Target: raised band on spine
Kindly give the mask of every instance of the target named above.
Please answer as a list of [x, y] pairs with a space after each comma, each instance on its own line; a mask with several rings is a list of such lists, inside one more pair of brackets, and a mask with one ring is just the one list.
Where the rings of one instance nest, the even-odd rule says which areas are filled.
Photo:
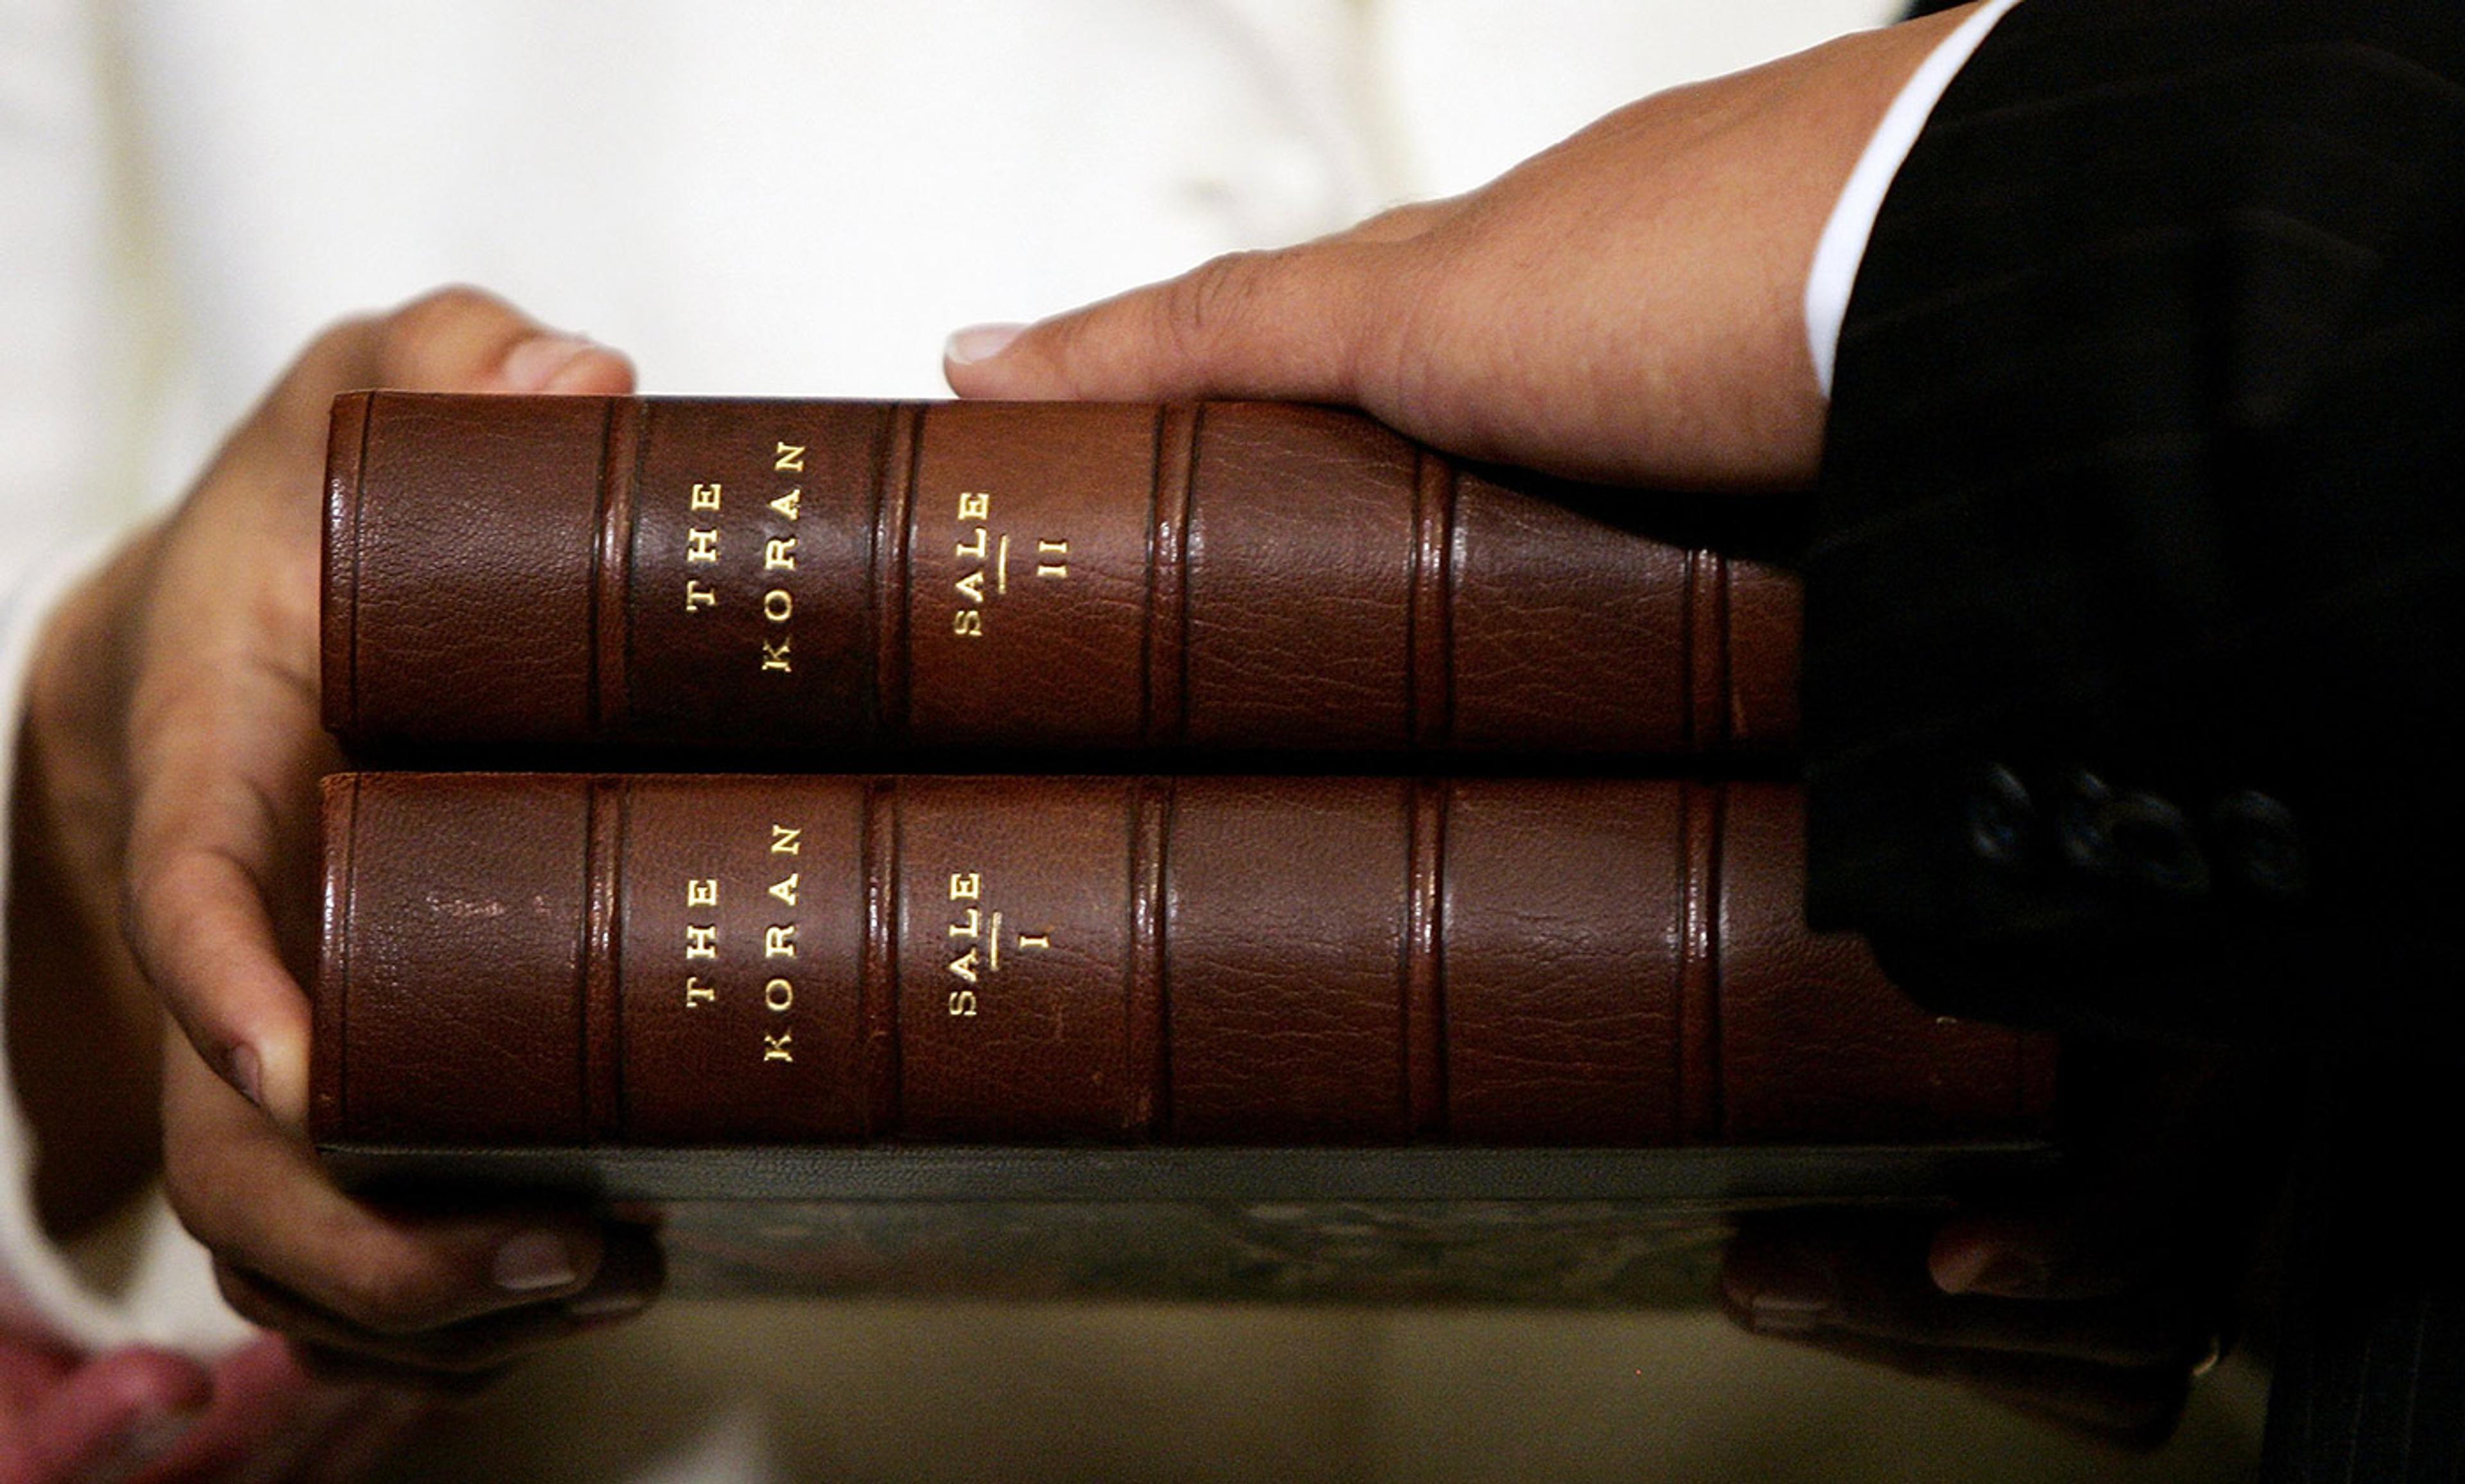
[[357, 841], [355, 825], [359, 780], [355, 773], [327, 779], [322, 788], [322, 953], [312, 1011], [310, 1127], [319, 1138], [348, 1127], [346, 1039], [351, 981], [351, 949], [358, 936], [353, 887]]
[[1124, 978], [1126, 1098], [1125, 1132], [1149, 1138], [1169, 1127], [1170, 1106], [1168, 1029], [1166, 999], [1164, 883], [1172, 795], [1170, 780], [1143, 777], [1131, 787], [1130, 893], [1129, 950]]
[[1443, 746], [1451, 740], [1453, 717], [1452, 562], [1456, 479], [1453, 463], [1429, 450], [1415, 448], [1414, 531], [1408, 603], [1409, 666], [1406, 684], [1410, 747], [1420, 751]]
[[1438, 1137], [1446, 1128], [1446, 1089], [1442, 903], [1444, 827], [1451, 787], [1443, 781], [1421, 778], [1411, 785], [1409, 799], [1410, 831], [1404, 1018], [1405, 1089], [1409, 1126], [1414, 1137]]
[[1687, 578], [1682, 624], [1687, 685], [1685, 750], [1699, 756], [1718, 749], [1727, 738], [1732, 708], [1727, 663], [1727, 562], [1720, 554], [1696, 548], [1687, 554]]
[[1719, 1142], [1721, 1129], [1718, 937], [1720, 792], [1719, 786], [1690, 783], [1682, 786], [1679, 849], [1676, 852], [1681, 918], [1678, 948], [1679, 1141], [1689, 1145]]
[[323, 720], [328, 727], [349, 736], [361, 732], [358, 654], [360, 529], [362, 484], [374, 392], [357, 392], [337, 397], [329, 417], [323, 540], [322, 543], [321, 681]]
[[862, 797], [861, 847], [864, 938], [859, 986], [859, 1061], [865, 1075], [866, 1138], [877, 1139], [895, 1136], [900, 1124], [900, 1074], [897, 941], [899, 850], [896, 780], [877, 777], [866, 782]]
[[607, 416], [597, 485], [594, 541], [590, 567], [591, 612], [589, 656], [589, 730], [595, 741], [620, 734], [630, 720], [628, 660], [631, 645], [632, 582], [631, 556], [633, 509], [645, 407], [637, 397], [607, 398]]
[[1180, 745], [1188, 739], [1187, 687], [1188, 548], [1192, 496], [1205, 408], [1197, 404], [1172, 404], [1160, 408], [1155, 447], [1155, 468], [1149, 537], [1142, 740], [1149, 747]]
[[586, 873], [588, 894], [582, 959], [582, 1022], [584, 1037], [582, 1105], [588, 1137], [598, 1142], [617, 1141], [625, 1138], [622, 1081], [623, 1051], [620, 986], [619, 928], [627, 788], [622, 779], [603, 778], [588, 782]]
[[875, 476], [875, 516], [870, 564], [875, 638], [875, 709], [877, 742], [905, 742], [908, 724], [911, 663], [909, 622], [911, 517], [922, 452], [925, 410], [921, 404], [901, 403], [891, 408]]

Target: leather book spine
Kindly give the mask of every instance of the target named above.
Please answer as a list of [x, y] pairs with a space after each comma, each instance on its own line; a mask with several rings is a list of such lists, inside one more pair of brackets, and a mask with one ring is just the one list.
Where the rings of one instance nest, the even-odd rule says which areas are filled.
[[1651, 538], [1437, 455], [1354, 413], [1287, 404], [995, 404], [459, 396], [369, 391], [337, 399], [329, 441], [322, 693], [328, 727], [359, 744], [595, 745], [762, 752], [907, 746], [1089, 752], [1528, 753], [1675, 756], [1785, 750], [1796, 735], [1798, 587], [1778, 569]]
[[435, 775], [363, 772], [326, 784], [323, 951], [315, 992], [314, 1132], [329, 1145], [541, 1147], [953, 1142], [1234, 1145], [1668, 1145], [1940, 1142], [2042, 1135], [2052, 1104], [2051, 1054], [2043, 1039], [1921, 1013], [1886, 983], [1859, 940], [1803, 931], [1800, 798], [1788, 786], [1623, 780]]

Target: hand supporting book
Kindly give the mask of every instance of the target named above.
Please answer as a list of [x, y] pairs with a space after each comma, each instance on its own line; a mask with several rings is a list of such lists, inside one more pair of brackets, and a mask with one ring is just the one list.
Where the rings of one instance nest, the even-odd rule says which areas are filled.
[[2174, 1430], [2191, 1383], [2235, 1346], [2244, 1275], [2284, 1174], [2297, 1079], [2281, 1059], [2238, 1052], [2119, 1045], [2074, 1047], [2067, 1059], [2067, 1168], [2058, 1183], [1939, 1222], [1868, 1213], [1797, 1213], [1749, 1223], [1727, 1255], [1721, 1296], [1729, 1318], [1752, 1332], [1915, 1375], [1950, 1381], [2058, 1428], [2136, 1451], [2157, 1446]]
[[266, 1334], [209, 1363], [148, 1345], [131, 1343], [78, 1362], [46, 1344], [0, 1334], [0, 1476], [13, 1484], [86, 1484], [99, 1479], [167, 1481], [225, 1477], [275, 1458], [292, 1460], [292, 1476], [348, 1479], [423, 1413], [424, 1400], [313, 1379], [302, 1370], [280, 1338]]
[[[317, 727], [316, 498], [330, 398], [370, 385], [450, 390], [628, 392], [631, 374], [616, 357], [541, 333], [499, 303], [452, 293], [322, 340], [238, 432], [175, 520], [96, 580], [47, 637], [21, 789], [67, 802], [18, 817], [64, 821], [60, 853], [89, 921], [110, 922], [124, 888], [134, 958], [96, 941], [86, 982], [122, 988], [126, 1060], [143, 1067], [154, 1023], [135, 986], [148, 981], [178, 1022], [163, 1059], [166, 1163], [175, 1205], [218, 1255], [233, 1300], [325, 1352], [427, 1373], [479, 1368], [639, 1300], [651, 1278], [632, 1237], [563, 1209], [421, 1216], [358, 1205], [332, 1188], [300, 1139], [307, 1096], [306, 1008], [298, 984], [308, 938], [311, 783], [334, 757]], [[1824, 422], [1795, 318], [1805, 253], [1870, 121], [1938, 33], [1921, 25], [1852, 39], [1757, 73], [1637, 105], [1473, 197], [1396, 212], [1313, 248], [1218, 264], [1188, 279], [1008, 339], [1006, 354], [952, 358], [952, 384], [972, 395], [1169, 398], [1222, 394], [1303, 397], [1362, 405], [1437, 446], [1584, 477], [1721, 487], [1802, 485], [1811, 474]]]
[[1961, 17], [1960, 11], [1851, 35], [1742, 74], [1657, 95], [1619, 110], [1472, 193], [1388, 211], [1344, 233], [1291, 249], [1222, 256], [1181, 277], [1018, 330], [989, 325], [954, 336], [944, 370], [963, 397], [1144, 400], [1228, 397], [1281, 398], [1362, 408], [1401, 432], [1453, 454], [1607, 483], [1661, 488], [1774, 489], [1812, 482], [1828, 411], [1809, 352], [1802, 299], [1817, 238], [1864, 144], [1907, 77]]
[[[1179, 278], [1032, 325], [987, 325], [953, 336], [944, 367], [962, 395], [988, 397], [1291, 396], [1360, 406], [1432, 446], [1591, 479], [1744, 490], [1806, 487], [1816, 479], [1828, 411], [1807, 353], [1801, 296], [1817, 234], [1872, 124], [1917, 63], [1972, 6], [1943, 15], [1851, 38], [1753, 73], [1641, 101], [1460, 199], [1403, 208], [1338, 235], [1292, 249], [1221, 258]], [[2033, 1381], [1996, 1391], [2014, 1405], [2149, 1443], [2169, 1428], [2181, 1396], [2180, 1335], [2130, 1354], [2126, 1377], [2082, 1376], [2070, 1355], [2026, 1355], [2047, 1334], [2076, 1335], [2103, 1313], [2078, 1284], [2036, 1293], [1969, 1285], [1956, 1264], [1925, 1268], [1925, 1252], [2041, 1250], [2049, 1229], [1969, 1219], [1899, 1234], [1889, 1297], [1859, 1309], [1826, 1298], [1827, 1318], [1804, 1326], [1810, 1342], [1913, 1369]], [[2140, 1296], [2144, 1276], [2206, 1255], [2227, 1268], [2253, 1217], [2229, 1237], [2165, 1224], [2171, 1206], [2143, 1186], [2144, 1208], [2103, 1210], [2088, 1226], [2117, 1245], [2088, 1283]], [[1870, 1272], [1873, 1249], [1838, 1236], [1800, 1243], [1791, 1255]], [[1913, 1311], [1930, 1320], [1917, 1344], [1883, 1346], [1874, 1336]], [[1743, 1306], [1765, 1274], [1747, 1249], [1731, 1293]]]
[[[148, 1144], [145, 1101], [161, 1046], [163, 1168], [173, 1207], [217, 1255], [227, 1291], [262, 1315], [279, 1294], [285, 1325], [310, 1349], [426, 1373], [487, 1362], [592, 1321], [570, 1309], [584, 1296], [603, 1315], [644, 1296], [640, 1264], [615, 1263], [600, 1287], [605, 1239], [595, 1219], [562, 1208], [427, 1214], [367, 1207], [336, 1190], [305, 1143], [309, 1005], [295, 974], [314, 944], [315, 781], [337, 760], [317, 710], [319, 499], [327, 410], [336, 393], [372, 385], [432, 389], [624, 392], [632, 370], [616, 354], [549, 333], [493, 298], [458, 289], [424, 298], [383, 319], [348, 322], [320, 338], [239, 428], [169, 521], [142, 538], [71, 598], [44, 634], [31, 689], [14, 822], [16, 858], [48, 862], [64, 932], [11, 934], [11, 1061], [41, 1141], [61, 1169], [49, 1214], [65, 1226], [106, 1209], [147, 1171], [144, 1157], [107, 1162], [87, 1152]], [[29, 1037], [25, 1026], [75, 1022], [84, 1036]], [[98, 1091], [132, 1090], [111, 1112], [97, 1118]], [[76, 958], [36, 966], [25, 957], [39, 948]], [[110, 1178], [114, 1188], [78, 1189], [77, 1176]]]
[[[174, 519], [92, 582], [48, 634], [29, 721], [23, 793], [66, 803], [17, 816], [60, 824], [57, 847], [91, 933], [81, 974], [11, 976], [14, 1001], [50, 983], [121, 986], [122, 1063], [145, 1068], [153, 1030], [142, 986], [149, 983], [177, 1024], [163, 1056], [165, 1163], [175, 1206], [222, 1259], [226, 1281], [240, 1301], [333, 1349], [422, 1370], [455, 1369], [573, 1326], [572, 1298], [607, 1311], [630, 1294], [592, 1291], [603, 1233], [567, 1213], [422, 1218], [358, 1206], [332, 1189], [300, 1140], [306, 1096], [306, 1009], [295, 977], [306, 938], [310, 785], [334, 756], [316, 723], [316, 495], [327, 407], [336, 392], [376, 385], [433, 389], [626, 392], [631, 374], [618, 358], [551, 336], [483, 297], [451, 292], [321, 339], [239, 430]], [[1424, 346], [1474, 369], [1453, 386], [1330, 336], [1407, 299], [1335, 304], [1344, 314], [1308, 326], [1315, 343], [1260, 346], [1248, 374], [1120, 376], [1073, 388], [1059, 369], [1014, 394], [1114, 394], [1137, 380], [1158, 397], [1233, 389], [1356, 402], [1472, 456], [1511, 457], [1568, 474], [1706, 484], [1795, 482], [1820, 419], [1803, 390], [1771, 403], [1733, 375], [1699, 378], [1675, 352], [1727, 344], [1730, 326], [1761, 327], [1746, 369], [1784, 382], [1799, 352], [1768, 287], [1795, 271], [1793, 252], [1731, 251], [1776, 235], [1725, 199], [1732, 233], [1643, 233], [1579, 288], [1631, 349], [1626, 306], [1647, 299], [1709, 315], [1691, 335], [1664, 318], [1647, 357], [1598, 357], [1608, 382], [1511, 384], [1512, 360], [1608, 346], [1590, 331], [1534, 346], [1466, 340], [1471, 321], [1395, 313], [1396, 328], [1446, 329]], [[1309, 263], [1349, 263], [1382, 239], [1435, 263], [1452, 241], [1526, 256], [1536, 228], [1553, 253], [1566, 245], [1566, 209], [1600, 194], [1652, 204], [1683, 201], [1714, 157], [1663, 147], [1702, 125], [1769, 121], [1803, 145], [1765, 157], [1838, 165], [1891, 85], [1886, 47], [1855, 41], [1615, 120], [1496, 195], [1388, 215]], [[1258, 331], [1259, 318], [1222, 321], [1261, 284], [1219, 269], [1183, 298], [1188, 329]], [[1793, 242], [1836, 182], [1820, 167], [1789, 171], [1778, 240]], [[1525, 308], [1495, 279], [1462, 279], [1448, 311]], [[19, 1076], [72, 1084], [80, 1061], [26, 1046]], [[1641, 194], [1622, 157], [1636, 148], [1677, 163]], [[994, 372], [952, 367], [961, 391], [992, 391]], [[1751, 129], [1713, 140], [1750, 156], [1770, 140]], [[1261, 370], [1279, 361], [1318, 371], [1305, 383]], [[106, 926], [124, 914], [134, 953], [121, 954]], [[1402, 393], [1413, 385], [1443, 395], [1424, 406]], [[1615, 273], [1659, 280], [1638, 296]], [[1649, 413], [1641, 426], [1584, 412]], [[1769, 110], [1784, 95], [1817, 107]], [[1694, 267], [1660, 277], [1658, 257]], [[1653, 449], [1640, 463], [1614, 446]]]

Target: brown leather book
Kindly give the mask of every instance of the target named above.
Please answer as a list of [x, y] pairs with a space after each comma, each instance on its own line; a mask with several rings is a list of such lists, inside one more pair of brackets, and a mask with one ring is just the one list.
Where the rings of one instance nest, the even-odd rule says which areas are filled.
[[887, 747], [1092, 753], [1499, 753], [1677, 757], [1785, 750], [1797, 728], [1798, 588], [1781, 570], [1642, 534], [1629, 519], [1661, 508], [1637, 497], [1583, 502], [1449, 462], [1355, 413], [1278, 403], [1163, 406], [488, 397], [375, 392], [337, 399], [329, 442], [322, 697], [328, 727], [354, 743], [790, 753]]
[[323, 950], [315, 994], [314, 1130], [321, 1144], [558, 1148], [949, 1142], [1024, 1145], [1609, 1146], [1942, 1143], [2041, 1136], [2052, 1105], [2051, 1052], [2043, 1039], [1923, 1014], [1885, 983], [1859, 940], [1802, 928], [1800, 801], [1788, 786], [1621, 780], [639, 776], [357, 773], [326, 783]]

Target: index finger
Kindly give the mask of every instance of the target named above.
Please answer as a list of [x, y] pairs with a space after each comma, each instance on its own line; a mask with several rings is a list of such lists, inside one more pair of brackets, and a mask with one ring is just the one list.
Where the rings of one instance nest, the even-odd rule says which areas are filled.
[[224, 449], [140, 575], [135, 666], [124, 749], [130, 806], [123, 904], [128, 935], [140, 965], [208, 1064], [291, 1128], [305, 1123], [307, 1005], [279, 944], [304, 945], [315, 916], [307, 896], [316, 779], [336, 758], [319, 726], [316, 699], [319, 490], [326, 407], [338, 391], [378, 383], [418, 389], [627, 391], [632, 369], [613, 353], [547, 331], [501, 301], [471, 290], [450, 290], [414, 301], [383, 320], [343, 324], [313, 344]]
[[953, 334], [945, 353], [945, 378], [962, 396], [1021, 399], [1167, 400], [1211, 397], [1277, 398], [1350, 404], [1362, 402], [1361, 358], [1367, 352], [1384, 281], [1364, 261], [1382, 246], [1348, 235], [1289, 249], [1228, 254], [1184, 275], [1026, 326], [978, 326]]

